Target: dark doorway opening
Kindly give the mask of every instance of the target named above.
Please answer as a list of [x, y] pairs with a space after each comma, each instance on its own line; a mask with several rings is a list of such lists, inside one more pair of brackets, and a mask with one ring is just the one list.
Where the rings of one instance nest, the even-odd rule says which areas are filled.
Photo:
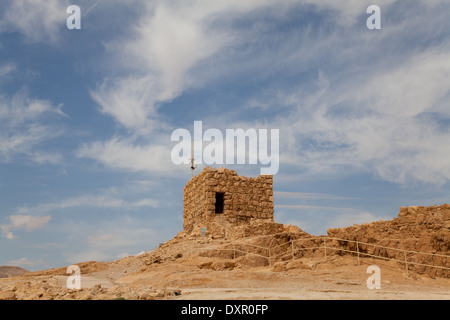
[[216, 192], [215, 212], [217, 214], [222, 214], [224, 209], [224, 193], [222, 193]]

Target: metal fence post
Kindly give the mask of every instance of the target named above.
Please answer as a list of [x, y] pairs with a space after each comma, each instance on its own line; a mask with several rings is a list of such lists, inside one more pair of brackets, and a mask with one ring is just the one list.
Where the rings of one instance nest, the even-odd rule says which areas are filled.
[[357, 255], [358, 265], [360, 265], [360, 260], [359, 249], [359, 245], [358, 241], [356, 241], [357, 251]]
[[291, 245], [292, 259], [294, 259], [294, 254], [293, 241], [291, 241]]
[[407, 260], [406, 251], [404, 251], [405, 266], [406, 270], [406, 274], [408, 277], [408, 265]]

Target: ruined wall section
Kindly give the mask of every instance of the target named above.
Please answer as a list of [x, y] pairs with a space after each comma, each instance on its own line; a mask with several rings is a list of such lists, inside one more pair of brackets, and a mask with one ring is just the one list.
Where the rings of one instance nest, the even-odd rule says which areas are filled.
[[[354, 240], [386, 247], [407, 250], [406, 257], [408, 261], [424, 264], [428, 264], [445, 267], [450, 267], [446, 257], [415, 254], [408, 251], [448, 255], [450, 255], [450, 204], [445, 204], [440, 206], [429, 206], [431, 207], [418, 206], [402, 207], [399, 212], [398, 216], [392, 220], [382, 221], [384, 220], [343, 228], [328, 229], [328, 236], [343, 239]], [[396, 259], [402, 262], [405, 258], [405, 252], [387, 249], [375, 246], [361, 244], [359, 247], [359, 252]], [[450, 277], [449, 270], [428, 267], [411, 264], [407, 267], [412, 271], [433, 276]], [[355, 242], [337, 241], [336, 246], [342, 249], [351, 250], [356, 250]]]
[[[261, 175], [255, 178], [250, 178], [238, 175], [236, 171], [223, 168], [217, 169], [210, 167], [206, 167], [203, 171], [188, 182], [184, 190], [184, 200], [183, 227], [186, 232], [192, 232], [197, 225], [197, 227], [213, 229], [211, 223], [219, 223], [225, 226], [236, 226], [248, 223], [253, 219], [261, 219], [269, 221], [273, 221], [274, 214], [273, 193], [273, 177], [270, 175]], [[215, 214], [216, 197], [216, 193], [223, 193], [224, 204], [223, 213]]]
[[[207, 172], [203, 171], [192, 179], [187, 183], [184, 189], [183, 206], [184, 204], [183, 215], [183, 227], [186, 232], [191, 232], [196, 223], [204, 224], [208, 219], [207, 213], [210, 212], [211, 208], [206, 201], [206, 180], [212, 176]], [[214, 210], [214, 206], [212, 209]]]

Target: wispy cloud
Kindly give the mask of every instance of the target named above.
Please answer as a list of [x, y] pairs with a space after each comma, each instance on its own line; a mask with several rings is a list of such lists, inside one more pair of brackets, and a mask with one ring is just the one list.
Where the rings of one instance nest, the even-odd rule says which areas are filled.
[[386, 216], [377, 216], [369, 212], [347, 213], [349, 212], [342, 214], [329, 218], [327, 224], [328, 228], [335, 228], [348, 227], [354, 224], [360, 224], [383, 220], [389, 220], [393, 218]]
[[25, 257], [22, 257], [22, 258], [14, 260], [11, 260], [7, 262], [7, 265], [12, 266], [18, 266], [26, 268], [30, 268], [43, 265], [43, 261], [42, 259], [36, 260], [31, 260]]
[[299, 209], [308, 209], [321, 210], [328, 211], [332, 210], [341, 211], [352, 211], [356, 210], [352, 208], [336, 207], [326, 206], [313, 205], [293, 204], [277, 204], [277, 208]]
[[16, 208], [16, 212], [22, 214], [39, 214], [61, 210], [70, 208], [83, 207], [113, 208], [129, 209], [143, 207], [157, 207], [159, 204], [157, 200], [146, 198], [130, 202], [120, 198], [109, 195], [94, 195], [88, 194], [76, 197], [68, 198], [57, 202], [49, 203], [43, 203], [36, 206], [25, 206]]
[[286, 65], [282, 70], [291, 75], [296, 70], [312, 72], [317, 76], [304, 78], [310, 80], [293, 85], [289, 83], [276, 89], [269, 87], [273, 95], [250, 101], [253, 108], [260, 105], [264, 111], [281, 105], [289, 108], [287, 115], [283, 114], [271, 121], [271, 126], [281, 128], [281, 164], [307, 170], [303, 174], [329, 176], [346, 175], [356, 171], [372, 173], [375, 177], [398, 184], [423, 183], [443, 184], [450, 179], [450, 165], [443, 160], [450, 156], [448, 127], [449, 119], [448, 105], [450, 90], [447, 84], [450, 74], [449, 56], [450, 48], [442, 38], [449, 39], [441, 26], [449, 24], [436, 2], [435, 5], [426, 5], [425, 16], [406, 15], [402, 18], [394, 18], [399, 12], [413, 9], [385, 6], [384, 10], [392, 13], [379, 34], [367, 32], [364, 28], [350, 27], [337, 23], [340, 27], [325, 33], [317, 32], [317, 38], [309, 39], [306, 34], [300, 37], [301, 41], [292, 41]]
[[[302, 210], [301, 214], [290, 214], [287, 212], [283, 212], [283, 217], [282, 222], [285, 224], [290, 224], [298, 226], [303, 230], [311, 234], [318, 235], [327, 235], [327, 229], [346, 227], [354, 226], [352, 224], [360, 224], [383, 220], [389, 220], [393, 218], [391, 217], [383, 215], [379, 216], [369, 212], [355, 210], [347, 211], [349, 210], [324, 211], [319, 208], [305, 208], [306, 212]], [[311, 219], [309, 212], [315, 215], [315, 219]]]
[[66, 9], [69, 5], [69, 0], [8, 0], [2, 4], [2, 14], [0, 20], [0, 32], [19, 32], [23, 34], [27, 42], [39, 42], [43, 41], [53, 43], [59, 38], [59, 31], [65, 26], [65, 22], [67, 18]]
[[114, 238], [114, 235], [112, 234], [101, 234], [103, 235], [95, 236], [89, 236], [88, 238], [88, 242], [93, 245], [96, 245], [105, 241], [109, 241]]
[[60, 127], [46, 123], [49, 117], [67, 117], [61, 109], [62, 105], [55, 106], [48, 100], [35, 99], [30, 97], [26, 89], [19, 90], [13, 97], [0, 96], [0, 162], [10, 162], [18, 156], [25, 156], [28, 160], [36, 162], [40, 164], [49, 163], [57, 163], [63, 158], [59, 153], [48, 153], [39, 149], [39, 145], [44, 142], [59, 136], [62, 132]]
[[328, 194], [314, 193], [295, 192], [279, 191], [274, 191], [274, 195], [278, 198], [299, 199], [326, 199], [343, 200], [356, 199], [352, 197], [346, 197]]
[[145, 145], [138, 138], [151, 136], [156, 132], [167, 131], [172, 120], [162, 116], [161, 110], [165, 104], [180, 96], [185, 91], [205, 84], [211, 76], [221, 72], [208, 66], [216, 55], [220, 56], [222, 51], [232, 46], [234, 42], [243, 43], [239, 30], [228, 28], [235, 17], [240, 17], [253, 10], [273, 5], [270, 1], [216, 1], [212, 2], [194, 1], [186, 3], [168, 1], [166, 2], [146, 3], [139, 19], [130, 28], [131, 37], [106, 44], [107, 51], [112, 53], [115, 68], [97, 87], [91, 90], [91, 97], [100, 107], [101, 112], [110, 116], [125, 129], [132, 133], [130, 137], [100, 142], [87, 143], [80, 148], [77, 156], [91, 158], [114, 168], [132, 171], [167, 172], [173, 170], [174, 166], [169, 166], [169, 149], [170, 145], [169, 134], [162, 138], [168, 145], [161, 145], [161, 140], [147, 139]]
[[413, 55], [401, 64], [388, 70], [376, 70], [365, 80], [348, 79], [344, 81], [344, 89], [332, 82], [312, 105], [317, 108], [302, 109], [299, 101], [298, 121], [286, 121], [283, 126], [295, 136], [297, 144], [290, 157], [284, 158], [308, 167], [316, 172], [332, 172], [340, 168], [358, 168], [374, 172], [382, 179], [393, 182], [406, 183], [413, 181], [436, 183], [443, 183], [450, 178], [450, 167], [442, 159], [450, 157], [450, 149], [444, 141], [448, 141], [450, 137], [443, 121], [449, 120], [448, 108], [445, 108], [450, 92], [445, 79], [450, 78], [450, 66], [448, 58], [449, 48], [440, 48]]
[[7, 75], [16, 70], [16, 65], [13, 63], [8, 63], [0, 65], [0, 76], [3, 77], [7, 76]]
[[171, 161], [170, 154], [171, 152], [170, 145], [149, 144], [145, 145], [136, 143], [129, 139], [121, 139], [115, 138], [104, 142], [98, 141], [91, 143], [82, 145], [77, 152], [77, 157], [89, 158], [93, 159], [103, 164], [108, 167], [120, 170], [135, 172], [141, 171], [153, 173], [162, 173], [166, 174], [175, 171], [180, 170], [180, 167], [176, 167]]
[[3, 237], [11, 240], [16, 237], [12, 231], [17, 230], [25, 230], [26, 232], [30, 232], [36, 229], [39, 229], [45, 226], [51, 220], [51, 216], [42, 216], [20, 215], [10, 215], [9, 218], [9, 223], [0, 225], [0, 229], [2, 232]]
[[107, 44], [107, 48], [117, 57], [116, 61], [120, 61], [123, 73], [120, 77], [106, 77], [99, 87], [91, 92], [91, 96], [99, 105], [103, 113], [108, 114], [126, 128], [137, 130], [152, 128], [157, 128], [158, 122], [157, 110], [162, 102], [170, 101], [179, 95], [192, 81], [187, 74], [190, 69], [198, 63], [215, 53], [229, 41], [227, 35], [219, 32], [214, 28], [207, 28], [207, 16], [214, 10], [213, 6], [202, 2], [203, 6], [199, 6], [198, 0], [187, 4], [175, 4], [170, 2], [146, 3], [144, 13], [141, 18], [132, 28], [133, 37], [123, 41], [119, 41]]
[[[116, 259], [118, 255], [124, 252], [133, 252], [133, 250], [147, 250], [160, 243], [156, 240], [161, 236], [162, 231], [142, 223], [143, 222], [126, 215], [117, 219], [105, 221], [94, 226], [71, 226], [71, 232], [76, 232], [76, 237], [80, 240], [78, 248], [65, 252], [66, 260], [69, 263], [76, 263], [81, 261], [96, 260], [109, 260]], [[166, 234], [164, 238], [170, 238]]]
[[[250, 109], [260, 105], [266, 113], [272, 109], [280, 109], [287, 113], [272, 117], [270, 124], [283, 130], [282, 153], [283, 164], [306, 168], [311, 173], [333, 173], [356, 169], [371, 172], [381, 179], [404, 184], [413, 181], [443, 183], [450, 178], [450, 168], [443, 161], [450, 153], [442, 142], [448, 139], [447, 133], [436, 126], [438, 118], [449, 118], [445, 102], [450, 94], [445, 80], [449, 78], [448, 47], [436, 45], [423, 50], [419, 46], [413, 51], [393, 51], [386, 57], [384, 47], [391, 47], [402, 36], [405, 42], [396, 45], [408, 49], [408, 33], [412, 36], [421, 25], [419, 34], [423, 39], [434, 30], [441, 32], [442, 16], [438, 6], [442, 1], [422, 5], [428, 14], [437, 13], [430, 24], [422, 25], [431, 18], [415, 16], [394, 20], [399, 11], [413, 9], [401, 7], [398, 1], [386, 0], [377, 4], [392, 15], [383, 24], [382, 32], [370, 33], [363, 23], [369, 3], [352, 1], [291, 1], [278, 6], [272, 14], [275, 21], [283, 11], [283, 19], [289, 19], [289, 9], [298, 8], [318, 14], [317, 20], [309, 20], [308, 24], [283, 35], [277, 34], [278, 42], [266, 42], [267, 50], [261, 50], [261, 46], [251, 39], [261, 39], [264, 30], [270, 30], [269, 25], [253, 20], [261, 12], [275, 4], [266, 1], [241, 4], [235, 1], [207, 3], [195, 0], [187, 5], [168, 2], [147, 5], [140, 19], [130, 30], [133, 35], [130, 40], [107, 43], [107, 49], [116, 54], [115, 61], [119, 62], [121, 72], [106, 78], [91, 94], [103, 113], [110, 115], [124, 127], [142, 134], [160, 130], [166, 119], [161, 117], [161, 108], [190, 88], [195, 88], [215, 79], [232, 74], [238, 78], [242, 68], [252, 69], [253, 78], [262, 81], [260, 98], [256, 95], [246, 97], [242, 104]], [[118, 138], [84, 145], [77, 155], [94, 159], [112, 167], [134, 171], [155, 169], [164, 170], [163, 148], [152, 141], [146, 146], [139, 143], [127, 147]], [[272, 76], [264, 68], [272, 63], [276, 70], [288, 78], [296, 76], [299, 81], [275, 88], [264, 84], [264, 79]], [[148, 165], [127, 155], [142, 155], [153, 152], [157, 159]], [[215, 121], [235, 124], [236, 107], [228, 113], [224, 113]], [[245, 17], [249, 23], [246, 28], [236, 28], [233, 22]], [[250, 127], [260, 124], [262, 119], [241, 120]], [[301, 73], [310, 74], [313, 69], [317, 78], [303, 77]], [[274, 93], [272, 98], [266, 96], [268, 91]], [[227, 52], [225, 60], [221, 52]]]

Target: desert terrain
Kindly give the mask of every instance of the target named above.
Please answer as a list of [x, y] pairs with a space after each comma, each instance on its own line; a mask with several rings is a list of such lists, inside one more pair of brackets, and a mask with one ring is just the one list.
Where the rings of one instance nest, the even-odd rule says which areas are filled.
[[23, 268], [18, 267], [14, 266], [0, 266], [0, 278], [7, 278], [21, 275], [25, 273], [29, 272], [29, 271]]
[[[178, 245], [169, 258], [168, 251], [164, 262], [147, 265], [149, 254], [108, 262], [94, 262], [80, 263], [82, 290], [70, 290], [66, 288], [67, 275], [64, 268], [31, 273], [17, 277], [0, 280], [0, 299], [74, 299], [78, 300], [105, 299], [187, 299], [191, 300], [204, 299], [354, 299], [423, 299], [446, 300], [450, 299], [450, 279], [426, 276], [410, 272], [407, 276], [404, 269], [395, 263], [374, 259], [363, 259], [358, 266], [355, 257], [330, 256], [326, 258], [303, 258], [288, 262], [264, 267], [251, 267], [251, 261], [210, 258], [197, 255], [177, 256], [184, 249]], [[366, 282], [370, 274], [366, 273], [368, 265], [379, 265], [381, 272], [381, 289], [368, 289]]]
[[[447, 259], [450, 240], [449, 222], [450, 205], [442, 206], [401, 208], [397, 219], [337, 229], [329, 229], [327, 238], [311, 236], [295, 226], [255, 221], [248, 225], [229, 229], [226, 237], [215, 237], [204, 235], [188, 234], [182, 231], [172, 239], [145, 253], [109, 262], [93, 261], [79, 263], [81, 290], [67, 288], [67, 267], [26, 273], [18, 276], [0, 279], [0, 300], [150, 300], [161, 299], [180, 300], [249, 299], [253, 300], [268, 299], [313, 299], [354, 300], [358, 299], [381, 300], [391, 299], [450, 300], [450, 279]], [[367, 272], [367, 268], [372, 265], [378, 266], [380, 271], [380, 288], [369, 289], [367, 283], [372, 274]], [[350, 250], [354, 240], [360, 241], [356, 251]], [[347, 242], [331, 236], [346, 236]], [[426, 252], [424, 256], [415, 255], [414, 251]], [[408, 266], [400, 260], [403, 255]], [[322, 243], [327, 243], [327, 248], [322, 248]]]

